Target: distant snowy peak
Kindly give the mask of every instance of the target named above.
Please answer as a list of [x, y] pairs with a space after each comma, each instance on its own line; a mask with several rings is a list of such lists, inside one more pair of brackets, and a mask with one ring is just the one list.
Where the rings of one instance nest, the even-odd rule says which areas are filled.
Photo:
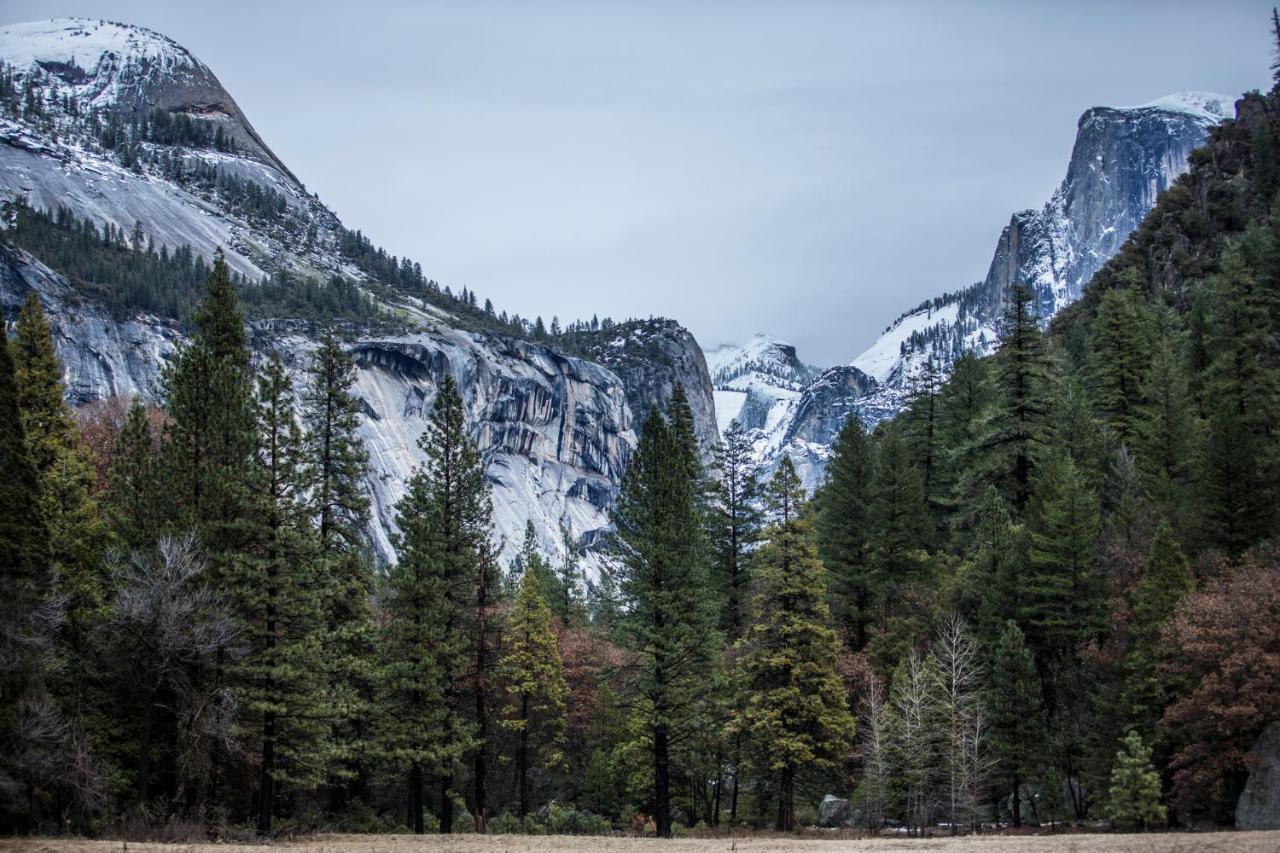
[[1236, 98], [1220, 94], [1201, 92], [1182, 92], [1165, 96], [1144, 104], [1131, 107], [1119, 108], [1127, 111], [1153, 109], [1169, 112], [1184, 113], [1214, 123], [1234, 117], [1234, 113]]
[[746, 384], [742, 380], [755, 376], [766, 383], [791, 390], [797, 390], [819, 373], [817, 368], [803, 363], [797, 356], [796, 348], [789, 343], [767, 333], [757, 333], [745, 345], [723, 344], [705, 353], [713, 385], [718, 388], [728, 388]]

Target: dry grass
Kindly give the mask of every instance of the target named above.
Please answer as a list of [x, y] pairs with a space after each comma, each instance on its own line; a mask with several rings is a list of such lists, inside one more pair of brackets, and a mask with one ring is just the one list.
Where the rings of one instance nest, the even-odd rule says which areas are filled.
[[973, 838], [885, 839], [762, 837], [682, 839], [666, 841], [651, 839], [599, 837], [451, 836], [322, 836], [270, 845], [190, 844], [151, 844], [59, 839], [0, 839], [0, 853], [195, 853], [451, 853], [660, 853], [822, 853], [840, 851], [945, 851], [949, 853], [1023, 853], [1199, 853], [1280, 853], [1280, 832], [1222, 833], [1097, 834], [990, 836]]

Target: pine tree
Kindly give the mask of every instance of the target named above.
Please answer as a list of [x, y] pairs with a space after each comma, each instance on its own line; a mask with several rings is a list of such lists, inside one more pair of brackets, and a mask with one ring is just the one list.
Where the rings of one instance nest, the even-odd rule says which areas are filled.
[[303, 790], [320, 785], [327, 765], [326, 709], [319, 679], [323, 668], [320, 642], [325, 625], [318, 585], [316, 537], [302, 499], [305, 483], [301, 468], [302, 443], [290, 380], [278, 356], [272, 356], [259, 380], [257, 398], [257, 446], [250, 482], [251, 529], [249, 553], [232, 564], [230, 583], [247, 630], [248, 651], [235, 676], [247, 709], [258, 719], [260, 744], [256, 806], [257, 828], [262, 835], [270, 832], [277, 799], [277, 784], [288, 784]]
[[1280, 370], [1269, 362], [1273, 329], [1270, 306], [1273, 295], [1257, 271], [1262, 266], [1267, 235], [1255, 227], [1239, 244], [1223, 251], [1222, 271], [1210, 284], [1215, 293], [1209, 348], [1212, 361], [1208, 368], [1205, 395], [1209, 415], [1203, 477], [1205, 522], [1210, 541], [1231, 553], [1239, 553], [1271, 531], [1276, 517], [1277, 449], [1269, 434], [1280, 415]]
[[903, 437], [919, 468], [926, 505], [930, 511], [931, 520], [940, 520], [947, 497], [943, 439], [941, 427], [941, 388], [943, 378], [932, 359], [926, 359], [923, 366], [909, 378], [907, 404], [899, 418], [903, 426]]
[[742, 641], [741, 678], [748, 695], [742, 714], [731, 725], [744, 736], [757, 771], [774, 777], [778, 807], [775, 829], [790, 832], [795, 826], [794, 802], [797, 777], [811, 769], [835, 769], [851, 744], [855, 726], [835, 667], [840, 645], [830, 625], [825, 568], [818, 559], [810, 521], [804, 517], [803, 486], [789, 458], [784, 456], [765, 493], [776, 521], [766, 532], [767, 541], [755, 556], [756, 591], [753, 602], [753, 621]]
[[243, 549], [246, 530], [246, 482], [255, 444], [255, 419], [252, 382], [244, 323], [225, 260], [218, 254], [207, 282], [205, 294], [194, 317], [195, 333], [190, 344], [178, 352], [162, 374], [161, 397], [167, 417], [161, 452], [161, 477], [170, 499], [170, 529], [195, 529], [209, 557], [214, 581], [221, 584], [234, 554]]
[[691, 480], [685, 461], [690, 453], [656, 411], [652, 411], [643, 426], [638, 446], [624, 475], [614, 514], [621, 551], [621, 592], [630, 605], [620, 628], [622, 642], [637, 658], [630, 680], [636, 699], [631, 728], [652, 760], [652, 808], [659, 836], [671, 836], [671, 759], [673, 751], [701, 725], [706, 709], [705, 674], [710, 668], [714, 618], [708, 605], [701, 520], [697, 511], [697, 484]]
[[466, 432], [461, 398], [452, 377], [444, 377], [426, 431], [418, 441], [427, 458], [410, 479], [406, 494], [397, 505], [398, 561], [388, 576], [388, 619], [382, 643], [380, 743], [390, 765], [407, 774], [410, 819], [417, 834], [423, 832], [423, 774], [439, 774], [441, 781], [441, 831], [452, 829], [451, 785], [453, 764], [475, 747], [474, 731], [461, 712], [461, 697], [453, 679], [467, 668], [470, 647], [467, 620], [487, 546], [491, 508], [481, 458]]
[[826, 480], [815, 496], [817, 541], [820, 554], [831, 579], [833, 608], [837, 625], [844, 628], [855, 651], [864, 648], [868, 640], [868, 628], [874, 616], [869, 556], [868, 512], [874, 468], [872, 446], [862, 423], [855, 412], [846, 419], [832, 447], [832, 455], [827, 467]]
[[1020, 620], [1027, 626], [1029, 639], [1041, 662], [1072, 652], [1077, 643], [1100, 632], [1105, 614], [1103, 584], [1092, 568], [1095, 543], [1099, 527], [1098, 502], [1075, 463], [1067, 456], [1061, 454], [1043, 466], [1037, 481], [1034, 518], [1030, 530], [1027, 572], [1023, 581]]
[[504, 708], [504, 726], [517, 734], [516, 767], [519, 796], [518, 816], [522, 819], [530, 812], [530, 758], [536, 760], [541, 767], [550, 768], [560, 764], [567, 709], [568, 690], [565, 684], [562, 663], [551, 621], [551, 612], [544, 600], [538, 573], [531, 567], [526, 567], [507, 625], [508, 642], [500, 666], [506, 685], [507, 701]]
[[129, 552], [152, 546], [158, 534], [162, 515], [159, 503], [159, 489], [156, 452], [157, 443], [147, 408], [141, 398], [135, 397], [131, 403], [111, 457], [111, 465], [108, 471], [105, 510], [116, 540]]
[[1166, 692], [1168, 686], [1159, 670], [1162, 656], [1162, 630], [1176, 613], [1179, 605], [1190, 593], [1193, 585], [1190, 564], [1178, 545], [1168, 522], [1162, 520], [1152, 541], [1144, 572], [1134, 586], [1131, 595], [1133, 616], [1128, 632], [1128, 648], [1124, 662], [1125, 677], [1121, 695], [1124, 726], [1137, 728], [1145, 737], [1150, 738], [1169, 698]]
[[15, 729], [19, 701], [31, 688], [39, 674], [37, 658], [28, 640], [34, 630], [33, 617], [37, 608], [46, 600], [52, 585], [48, 531], [43, 518], [39, 476], [26, 437], [18, 404], [18, 389], [9, 347], [0, 345], [0, 469], [5, 473], [0, 479], [0, 578], [3, 582], [4, 594], [0, 603], [0, 652], [6, 664], [0, 670], [0, 726], [3, 760], [7, 766], [20, 742]]
[[1048, 440], [1051, 410], [1050, 380], [1051, 366], [1037, 318], [1034, 312], [1031, 291], [1025, 285], [1014, 285], [1004, 317], [1000, 345], [994, 360], [998, 397], [978, 448], [978, 468], [984, 480], [997, 486], [1018, 515], [1025, 510], [1030, 500], [1037, 460]]
[[987, 486], [979, 476], [978, 464], [981, 442], [995, 397], [995, 389], [991, 374], [991, 359], [981, 359], [971, 352], [966, 352], [953, 362], [950, 377], [941, 389], [939, 403], [939, 432], [944, 450], [937, 492], [944, 495], [944, 507], [953, 536], [952, 549], [961, 547], [976, 510], [981, 503]]
[[95, 667], [89, 656], [90, 632], [105, 615], [104, 556], [111, 538], [95, 497], [96, 479], [92, 461], [65, 400], [61, 368], [39, 298], [32, 290], [21, 309], [11, 345], [21, 413], [28, 442], [40, 481], [41, 512], [48, 531], [49, 554], [64, 612], [58, 638], [67, 659], [60, 669], [56, 692], [76, 715], [82, 714]]
[[360, 402], [352, 391], [356, 378], [354, 361], [332, 334], [325, 334], [311, 358], [301, 396], [301, 419], [305, 428], [303, 474], [307, 486], [309, 515], [317, 533], [317, 579], [325, 621], [324, 658], [329, 705], [340, 718], [331, 736], [342, 756], [334, 769], [342, 776], [360, 775], [369, 736], [367, 722], [374, 687], [372, 673], [376, 638], [369, 603], [373, 585], [372, 561], [365, 535], [370, 519], [368, 493], [364, 482], [369, 459], [359, 434]]
[[1165, 807], [1160, 803], [1161, 792], [1160, 777], [1151, 763], [1151, 748], [1145, 745], [1136, 731], [1130, 731], [1124, 739], [1123, 747], [1116, 755], [1116, 762], [1111, 775], [1111, 785], [1109, 791], [1109, 816], [1116, 821], [1132, 821], [1137, 828], [1145, 828], [1149, 822], [1162, 820], [1165, 816]]
[[1148, 383], [1152, 357], [1152, 325], [1149, 313], [1135, 288], [1106, 290], [1099, 302], [1096, 315], [1089, 329], [1087, 366], [1088, 386], [1097, 414], [1125, 445], [1133, 449], [1138, 438], [1142, 392]]
[[1044, 718], [1040, 686], [1033, 657], [1016, 622], [1009, 620], [999, 638], [993, 658], [991, 674], [991, 688], [988, 703], [991, 724], [990, 735], [991, 751], [999, 772], [1012, 794], [1012, 814], [1014, 826], [1021, 826], [1021, 785], [1035, 775], [1040, 766], [1045, 747]]
[[714, 507], [716, 512], [713, 568], [715, 584], [724, 601], [719, 627], [730, 637], [737, 638], [743, 629], [749, 576], [749, 553], [758, 535], [760, 519], [755, 504], [759, 489], [750, 440], [736, 418], [725, 431], [723, 443], [718, 447], [716, 466], [721, 474]]
[[1142, 390], [1142, 402], [1135, 449], [1145, 488], [1155, 506], [1167, 517], [1183, 522], [1189, 521], [1191, 514], [1190, 499], [1199, 462], [1197, 456], [1201, 444], [1200, 427], [1193, 408], [1193, 400], [1178, 349], [1172, 318], [1166, 313], [1157, 315], [1156, 334], [1148, 379]]
[[926, 549], [929, 541], [930, 527], [921, 473], [899, 431], [891, 426], [885, 433], [879, 445], [867, 519], [870, 542], [869, 557], [871, 590], [878, 616], [875, 622], [880, 629], [886, 628], [897, 593], [910, 585], [924, 580], [929, 567]]

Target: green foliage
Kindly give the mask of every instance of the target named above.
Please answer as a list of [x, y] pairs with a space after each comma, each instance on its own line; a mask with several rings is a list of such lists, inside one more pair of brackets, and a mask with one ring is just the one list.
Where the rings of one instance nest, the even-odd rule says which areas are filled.
[[498, 668], [504, 679], [507, 697], [503, 710], [505, 727], [516, 733], [518, 743], [516, 757], [520, 802], [518, 815], [523, 819], [531, 806], [529, 771], [531, 758], [540, 768], [553, 768], [561, 763], [568, 691], [549, 609], [543, 597], [538, 573], [531, 566], [526, 568], [507, 625], [508, 643]]
[[707, 571], [697, 499], [697, 482], [691, 479], [687, 463], [691, 451], [681, 444], [679, 433], [667, 425], [657, 411], [651, 411], [643, 426], [638, 445], [627, 468], [613, 515], [621, 552], [621, 592], [629, 606], [619, 628], [620, 641], [636, 658], [627, 686], [635, 696], [631, 730], [638, 749], [650, 754], [652, 762], [652, 806], [660, 835], [670, 835], [671, 750], [702, 726], [707, 709], [704, 682], [714, 648], [714, 617], [705, 594]]
[[825, 568], [817, 556], [810, 520], [805, 517], [802, 487], [788, 456], [784, 458], [765, 492], [776, 520], [764, 533], [766, 540], [754, 557], [755, 591], [752, 608], [753, 620], [743, 639], [739, 670], [740, 688], [748, 693], [741, 712], [731, 723], [731, 733], [740, 735], [748, 746], [749, 761], [758, 773], [775, 778], [779, 808], [776, 828], [783, 832], [793, 829], [796, 776], [816, 770], [834, 770], [853, 741], [854, 723], [835, 665], [839, 652], [839, 640], [830, 625]]
[[1014, 825], [1020, 825], [1021, 819], [1019, 788], [1021, 784], [1032, 778], [1044, 764], [1046, 740], [1045, 722], [1040, 685], [1033, 656], [1017, 624], [1010, 619], [1001, 633], [992, 658], [991, 684], [988, 702], [991, 717], [990, 748], [997, 765], [997, 771], [1008, 784], [1001, 790], [1014, 794]]
[[377, 733], [379, 751], [390, 769], [409, 774], [409, 811], [416, 832], [422, 832], [422, 773], [444, 773], [474, 746], [472, 725], [460, 714], [455, 699], [454, 674], [463, 669], [467, 647], [463, 610], [480, 572], [487, 545], [490, 502], [479, 455], [466, 432], [461, 397], [451, 377], [446, 377], [438, 392], [429, 423], [418, 443], [428, 458], [411, 476], [406, 494], [397, 505], [398, 561], [388, 574], [385, 607], [388, 616], [381, 641]]
[[855, 415], [846, 419], [833, 445], [825, 481], [815, 495], [817, 543], [820, 555], [831, 579], [831, 595], [836, 623], [846, 631], [849, 643], [857, 650], [864, 648], [868, 640], [868, 628], [874, 617], [873, 584], [870, 575], [869, 555], [868, 510], [874, 473], [874, 457], [870, 439], [860, 419]]
[[735, 419], [726, 430], [722, 444], [718, 446], [716, 464], [720, 477], [711, 507], [712, 517], [713, 582], [723, 601], [719, 628], [729, 637], [736, 638], [741, 634], [745, 621], [746, 601], [750, 577], [749, 564], [750, 550], [759, 535], [760, 515], [756, 505], [759, 489], [750, 439]]
[[1159, 775], [1151, 764], [1151, 748], [1144, 744], [1137, 731], [1130, 731], [1124, 739], [1123, 747], [1116, 755], [1116, 762], [1112, 772], [1109, 793], [1109, 815], [1116, 822], [1130, 822], [1141, 828], [1152, 822], [1164, 819], [1166, 811], [1161, 802], [1161, 788]]
[[1105, 591], [1093, 565], [1094, 545], [1099, 529], [1098, 502], [1075, 463], [1067, 456], [1054, 456], [1043, 468], [1038, 478], [1030, 533], [1026, 576], [1022, 580], [1021, 618], [1028, 630], [1028, 636], [1042, 661], [1047, 661], [1051, 656], [1069, 654], [1078, 642], [1101, 633], [1104, 617]]
[[[6, 203], [0, 211], [10, 227], [3, 233], [6, 243], [27, 251], [66, 277], [89, 299], [102, 303], [120, 320], [141, 312], [189, 323], [210, 271], [208, 262], [188, 245], [156, 248], [152, 240], [142, 246], [139, 229], [131, 236], [109, 225], [101, 229], [90, 219], [80, 219], [64, 206], [55, 213], [37, 211], [20, 200]], [[337, 275], [323, 282], [282, 272], [254, 283], [237, 274], [231, 279], [253, 318], [286, 317], [315, 321], [328, 320], [371, 322], [380, 315], [376, 305], [358, 285]]]

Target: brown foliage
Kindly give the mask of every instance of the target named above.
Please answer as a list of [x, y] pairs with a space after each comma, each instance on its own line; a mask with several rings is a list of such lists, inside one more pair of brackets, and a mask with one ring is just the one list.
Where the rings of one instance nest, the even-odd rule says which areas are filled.
[[1249, 553], [1238, 567], [1208, 581], [1171, 623], [1165, 636], [1171, 650], [1164, 668], [1185, 687], [1182, 697], [1167, 709], [1161, 725], [1173, 733], [1178, 747], [1171, 764], [1175, 772], [1174, 801], [1182, 809], [1197, 814], [1228, 805], [1245, 773], [1244, 757], [1268, 722], [1280, 719], [1280, 551], [1269, 549]]
[[[82, 440], [93, 456], [96, 478], [100, 488], [105, 488], [114, 449], [131, 403], [131, 399], [123, 396], [112, 396], [88, 403], [74, 410], [73, 415], [80, 429]], [[152, 434], [158, 438], [161, 434], [164, 418], [163, 412], [155, 406], [148, 406], [148, 415], [151, 422]]]

